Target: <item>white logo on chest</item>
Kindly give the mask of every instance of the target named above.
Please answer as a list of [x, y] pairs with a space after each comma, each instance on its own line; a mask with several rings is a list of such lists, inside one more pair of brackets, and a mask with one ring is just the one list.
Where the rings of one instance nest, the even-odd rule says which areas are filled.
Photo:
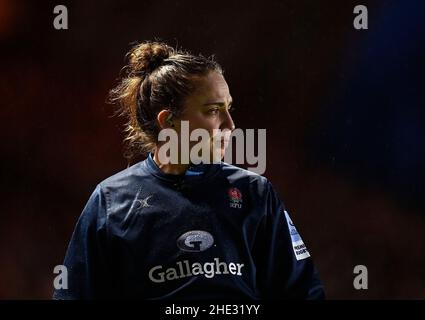
[[134, 201], [138, 204], [137, 209], [138, 209], [150, 207], [152, 206], [148, 203], [148, 200], [153, 196], [151, 195], [147, 197], [144, 199]]

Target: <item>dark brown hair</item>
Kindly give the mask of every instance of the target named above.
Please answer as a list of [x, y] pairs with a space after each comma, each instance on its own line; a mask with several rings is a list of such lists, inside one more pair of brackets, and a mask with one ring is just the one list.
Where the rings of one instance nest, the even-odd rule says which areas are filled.
[[123, 69], [124, 74], [115, 88], [110, 91], [109, 101], [118, 107], [117, 113], [126, 118], [125, 130], [126, 136], [124, 140], [126, 147], [124, 157], [131, 161], [135, 156], [152, 151], [158, 142], [158, 134], [160, 130], [157, 120], [158, 113], [164, 109], [169, 109], [176, 118], [180, 115], [184, 107], [184, 99], [196, 89], [195, 78], [204, 75], [211, 71], [216, 71], [222, 74], [223, 70], [218, 63], [214, 60], [214, 56], [206, 57], [175, 49], [162, 42], [145, 41], [136, 45], [126, 54], [127, 64]]

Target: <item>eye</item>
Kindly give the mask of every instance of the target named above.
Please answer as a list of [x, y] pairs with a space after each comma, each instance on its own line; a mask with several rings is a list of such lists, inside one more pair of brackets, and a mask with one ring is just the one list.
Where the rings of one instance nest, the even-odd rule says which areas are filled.
[[236, 106], [231, 105], [228, 109], [228, 110], [230, 113], [234, 112], [236, 108], [234, 107]]
[[214, 115], [218, 114], [219, 110], [219, 108], [213, 108], [208, 110], [208, 114], [213, 115]]

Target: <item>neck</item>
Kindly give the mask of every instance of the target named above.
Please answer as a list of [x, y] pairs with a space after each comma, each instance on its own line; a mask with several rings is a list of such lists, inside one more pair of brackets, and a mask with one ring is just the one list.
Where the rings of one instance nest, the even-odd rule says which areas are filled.
[[153, 159], [160, 169], [162, 171], [167, 174], [180, 175], [184, 174], [189, 166], [189, 164], [164, 164], [159, 161], [158, 152], [158, 148], [156, 148], [154, 152]]

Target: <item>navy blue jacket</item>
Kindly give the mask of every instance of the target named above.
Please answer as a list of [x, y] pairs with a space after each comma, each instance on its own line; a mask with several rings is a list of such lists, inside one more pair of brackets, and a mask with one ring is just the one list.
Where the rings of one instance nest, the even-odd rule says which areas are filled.
[[110, 177], [98, 184], [81, 214], [69, 244], [64, 263], [68, 270], [68, 289], [59, 289], [54, 292], [54, 299], [132, 298], [153, 299], [324, 299], [324, 291], [309, 253], [272, 185], [265, 177], [225, 163], [193, 165], [183, 175], [173, 175], [162, 172], [150, 156], [146, 159]]

